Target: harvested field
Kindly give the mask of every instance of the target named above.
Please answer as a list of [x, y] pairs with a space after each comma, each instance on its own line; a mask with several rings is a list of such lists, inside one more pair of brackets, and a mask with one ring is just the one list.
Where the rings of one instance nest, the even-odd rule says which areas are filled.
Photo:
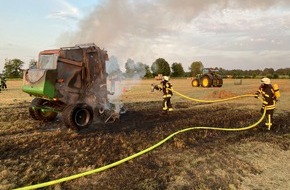
[[[216, 103], [203, 103], [191, 101], [175, 94], [172, 99], [174, 111], [166, 115], [161, 114], [162, 95], [158, 92], [150, 92], [150, 84], [159, 81], [147, 80], [140, 81], [123, 81], [118, 84], [123, 93], [119, 96], [127, 110], [117, 123], [104, 123], [94, 122], [90, 128], [77, 133], [64, 127], [61, 121], [61, 113], [54, 122], [45, 123], [29, 119], [28, 106], [33, 97], [21, 92], [21, 81], [7, 81], [8, 91], [0, 92], [0, 189], [12, 189], [40, 183], [65, 177], [104, 166], [134, 154], [155, 144], [175, 132], [190, 127], [201, 126], [238, 128], [248, 126], [258, 121], [261, 117], [260, 110], [261, 104], [257, 99], [250, 97]], [[263, 122], [255, 128], [249, 130], [236, 132], [229, 132], [206, 130], [192, 130], [176, 135], [164, 144], [150, 152], [108, 170], [44, 188], [47, 189], [142, 189], [278, 189], [282, 190], [290, 189], [290, 110], [290, 79], [272, 81], [279, 85], [282, 96], [274, 115], [274, 125], [270, 131], [264, 129]], [[254, 94], [259, 85], [259, 79], [248, 79], [243, 81], [242, 85], [234, 85], [234, 80], [230, 79], [225, 80], [222, 88], [192, 88], [189, 79], [172, 79], [172, 83], [175, 90], [190, 97], [209, 100], [213, 100], [246, 94]]]

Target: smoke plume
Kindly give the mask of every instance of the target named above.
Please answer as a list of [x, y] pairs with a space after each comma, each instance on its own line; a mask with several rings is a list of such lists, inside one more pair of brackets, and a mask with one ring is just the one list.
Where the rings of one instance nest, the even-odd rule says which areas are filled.
[[[77, 31], [73, 31], [63, 34], [60, 43], [68, 45], [93, 42], [97, 45], [108, 50], [109, 55], [113, 55], [117, 57], [122, 65], [129, 57], [139, 62], [150, 65], [158, 58], [162, 56], [158, 50], [170, 46], [170, 41], [174, 42], [179, 40], [180, 35], [179, 31], [187, 24], [203, 13], [220, 12], [228, 8], [245, 10], [254, 9], [267, 9], [276, 5], [289, 5], [288, 1], [284, 0], [222, 0], [218, 1], [214, 0], [204, 0], [200, 1], [186, 0], [147, 0], [143, 1], [121, 0], [104, 0], [95, 7], [93, 11], [80, 21]], [[173, 56], [175, 52], [167, 52]]]

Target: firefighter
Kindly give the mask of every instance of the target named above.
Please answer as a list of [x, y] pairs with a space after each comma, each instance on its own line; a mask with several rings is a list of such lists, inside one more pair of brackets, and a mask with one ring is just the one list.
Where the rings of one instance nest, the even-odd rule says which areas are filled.
[[160, 91], [163, 91], [163, 104], [162, 102], [163, 109], [163, 113], [165, 114], [169, 111], [173, 111], [172, 105], [171, 102], [171, 98], [173, 95], [173, 93], [171, 89], [172, 88], [172, 84], [169, 81], [169, 76], [163, 76], [163, 80], [161, 81], [159, 85], [155, 85], [153, 88]]
[[269, 78], [262, 78], [261, 80], [261, 84], [258, 91], [256, 93], [255, 98], [258, 98], [260, 94], [261, 95], [263, 100], [263, 104], [261, 109], [261, 113], [263, 113], [266, 106], [267, 109], [266, 114], [266, 121], [265, 125], [268, 129], [269, 131], [271, 128], [273, 119], [273, 115], [277, 98], [275, 95], [275, 92], [271, 84], [271, 82]]
[[5, 77], [1, 77], [1, 87], [4, 91], [5, 88], [7, 91], [6, 78]]
[[109, 77], [109, 79], [111, 83], [110, 90], [111, 92], [115, 92], [115, 84], [117, 80], [118, 75], [117, 77], [117, 75], [113, 75]]

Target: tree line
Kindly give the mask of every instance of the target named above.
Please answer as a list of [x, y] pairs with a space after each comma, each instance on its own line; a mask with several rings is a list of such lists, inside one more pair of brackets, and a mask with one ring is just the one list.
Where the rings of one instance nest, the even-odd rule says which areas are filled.
[[[109, 76], [118, 74], [123, 76], [127, 78], [132, 78], [136, 77], [141, 78], [152, 78], [160, 74], [165, 76], [178, 77], [193, 77], [198, 74], [202, 74], [202, 71], [204, 67], [203, 63], [200, 61], [193, 61], [188, 69], [189, 71], [185, 72], [182, 63], [175, 62], [170, 65], [164, 58], [159, 58], [154, 61], [151, 66], [144, 64], [141, 62], [136, 62], [132, 59], [128, 59], [125, 63], [125, 70], [124, 74], [121, 70], [116, 57], [111, 56], [107, 64], [107, 71]], [[255, 78], [259, 76], [265, 76], [269, 78], [290, 78], [290, 68], [282, 68], [275, 70], [272, 68], [268, 68], [252, 70], [244, 70], [238, 69], [228, 70], [221, 68], [215, 68], [216, 71], [225, 78], [229, 77], [234, 78]], [[24, 62], [19, 59], [5, 59], [4, 69], [2, 75], [7, 78], [23, 78], [23, 68]], [[32, 59], [29, 64], [29, 68], [36, 68], [36, 60]]]

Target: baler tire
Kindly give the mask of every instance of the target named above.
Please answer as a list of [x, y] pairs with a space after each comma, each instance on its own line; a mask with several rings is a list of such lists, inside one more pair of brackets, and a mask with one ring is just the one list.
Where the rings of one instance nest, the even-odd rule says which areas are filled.
[[68, 105], [64, 110], [62, 115], [63, 117], [63, 121], [64, 123], [67, 127], [77, 131], [88, 127], [92, 122], [93, 120], [93, 109], [89, 106], [87, 104], [81, 103], [80, 104], [76, 104]]
[[32, 119], [37, 120], [38, 120], [35, 115], [35, 112], [33, 108], [31, 107], [29, 107], [29, 113]]
[[[33, 119], [35, 116], [36, 120], [47, 121], [53, 121], [56, 117], [58, 113], [53, 111], [43, 111], [39, 108], [37, 108], [37, 107], [41, 107], [50, 101], [44, 99], [38, 98], [34, 98], [31, 103], [31, 107], [30, 107], [29, 111], [33, 111], [32, 110], [35, 112], [33, 114], [29, 114], [32, 116]], [[33, 110], [34, 105], [36, 108], [34, 108]]]

